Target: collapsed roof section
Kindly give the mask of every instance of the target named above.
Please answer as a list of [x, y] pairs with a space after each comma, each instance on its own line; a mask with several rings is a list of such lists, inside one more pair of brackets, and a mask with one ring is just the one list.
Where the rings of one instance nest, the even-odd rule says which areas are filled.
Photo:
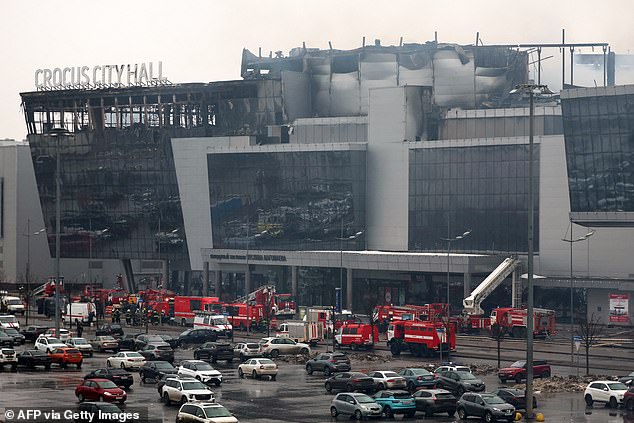
[[433, 87], [433, 101], [436, 106], [447, 107], [478, 108], [504, 98], [515, 85], [526, 82], [528, 78], [528, 56], [526, 52], [503, 47], [469, 46], [429, 42], [424, 44], [405, 44], [401, 46], [367, 46], [352, 50], [327, 50], [296, 48], [291, 51], [288, 57], [283, 57], [279, 51], [275, 57], [261, 57], [243, 49], [241, 74], [244, 79], [281, 79], [287, 113], [290, 118], [317, 116], [345, 116], [368, 115], [369, 89], [413, 85]]

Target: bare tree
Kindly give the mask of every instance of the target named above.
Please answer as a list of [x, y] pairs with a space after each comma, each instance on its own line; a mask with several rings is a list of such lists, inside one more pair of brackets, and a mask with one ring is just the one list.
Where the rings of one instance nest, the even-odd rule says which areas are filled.
[[601, 322], [601, 318], [593, 313], [588, 320], [588, 318], [578, 324], [578, 329], [581, 340], [581, 344], [585, 350], [586, 362], [586, 375], [589, 375], [589, 351], [591, 347], [599, 343], [599, 341], [605, 330], [605, 326]]
[[505, 336], [506, 333], [503, 327], [502, 327], [497, 323], [491, 324], [491, 336], [496, 340], [497, 346], [497, 366], [499, 370], [501, 367], [501, 353], [500, 355], [501, 347], [501, 342]]

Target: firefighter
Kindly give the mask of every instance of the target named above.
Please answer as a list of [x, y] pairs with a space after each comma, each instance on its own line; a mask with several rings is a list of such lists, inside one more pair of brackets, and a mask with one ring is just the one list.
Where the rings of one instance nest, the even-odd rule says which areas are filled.
[[126, 325], [129, 326], [131, 326], [132, 322], [132, 316], [130, 310], [128, 309], [125, 314]]
[[166, 321], [166, 315], [165, 310], [162, 310], [161, 313], [161, 325], [165, 325], [164, 324]]
[[158, 311], [155, 308], [152, 312], [152, 321], [154, 325], [158, 325], [160, 321], [160, 319]]

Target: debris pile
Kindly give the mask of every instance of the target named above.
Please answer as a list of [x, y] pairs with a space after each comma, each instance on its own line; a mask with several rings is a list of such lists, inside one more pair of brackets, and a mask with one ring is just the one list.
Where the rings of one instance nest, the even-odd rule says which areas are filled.
[[282, 355], [275, 358], [275, 361], [281, 361], [286, 362], [292, 364], [299, 364], [304, 365], [309, 359], [314, 357], [317, 354], [314, 354], [311, 356], [299, 354], [295, 355]]
[[474, 375], [481, 375], [496, 374], [498, 370], [499, 369], [495, 366], [479, 363], [481, 364], [475, 364], [475, 363], [470, 365], [471, 370]]
[[351, 353], [347, 354], [351, 361], [355, 361], [359, 362], [361, 361], [384, 362], [389, 362], [391, 361], [389, 356], [369, 353]]

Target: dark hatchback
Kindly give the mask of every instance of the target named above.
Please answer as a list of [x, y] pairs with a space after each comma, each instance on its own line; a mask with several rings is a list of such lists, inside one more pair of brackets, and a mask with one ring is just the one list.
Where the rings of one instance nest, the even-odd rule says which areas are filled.
[[196, 349], [195, 348], [193, 355], [194, 359], [205, 360], [209, 360], [213, 363], [223, 360], [228, 361], [226, 362], [231, 363], [234, 357], [232, 346], [228, 343], [212, 342], [207, 342]]
[[27, 350], [18, 355], [18, 366], [24, 366], [29, 368], [33, 368], [37, 366], [44, 366], [47, 371], [51, 368], [52, 360], [50, 356], [43, 351], [35, 350]]
[[123, 369], [111, 368], [101, 368], [93, 371], [84, 376], [84, 379], [101, 378], [110, 380], [118, 386], [128, 389], [134, 382], [132, 374], [127, 371]]
[[177, 373], [177, 369], [173, 365], [166, 361], [148, 361], [140, 368], [139, 372], [142, 382], [145, 383], [148, 378], [157, 382], [160, 379], [167, 375], [174, 375]]
[[24, 345], [26, 341], [26, 339], [24, 335], [20, 333], [17, 329], [13, 328], [3, 328], [2, 331], [7, 335], [13, 338], [14, 345]]
[[[524, 390], [508, 388], [499, 388], [491, 392], [491, 393], [501, 398], [507, 403], [513, 405], [517, 409], [526, 409], [526, 396]], [[537, 401], [535, 397], [533, 397], [533, 408], [537, 408]]]
[[343, 390], [347, 392], [361, 391], [366, 392], [371, 392], [375, 391], [374, 379], [368, 376], [367, 374], [359, 372], [342, 372], [344, 373], [339, 373], [327, 379], [324, 386], [327, 392], [330, 392], [334, 390]]
[[190, 344], [202, 344], [206, 342], [214, 342], [217, 340], [218, 336], [216, 332], [212, 330], [208, 329], [188, 329], [183, 332], [179, 335], [178, 342], [179, 346], [182, 346]]

